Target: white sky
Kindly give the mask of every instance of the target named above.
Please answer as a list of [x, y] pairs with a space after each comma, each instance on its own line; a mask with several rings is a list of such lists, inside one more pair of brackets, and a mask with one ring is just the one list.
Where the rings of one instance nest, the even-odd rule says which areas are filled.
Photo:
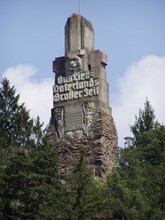
[[[80, 0], [81, 5], [80, 10], [82, 15], [92, 22], [95, 33], [95, 48], [100, 49], [107, 53], [109, 58], [109, 63], [107, 67], [107, 77], [110, 87], [110, 101], [119, 136], [119, 144], [122, 148], [124, 142], [123, 137], [130, 135], [129, 131], [129, 127], [134, 121], [134, 115], [138, 113], [139, 108], [143, 108], [146, 97], [150, 100], [159, 121], [165, 123], [165, 114], [163, 111], [165, 107], [165, 101], [164, 97], [165, 91], [165, 22], [165, 0], [159, 0]], [[64, 55], [64, 26], [68, 17], [73, 13], [78, 11], [78, 0], [0, 0], [0, 25], [1, 29], [0, 44], [0, 79], [6, 76], [16, 88], [17, 92], [21, 94], [21, 100], [31, 112], [31, 116], [39, 115], [46, 126], [50, 117], [50, 110], [52, 107], [52, 87], [54, 80], [54, 73], [52, 73], [52, 61], [57, 57]]]

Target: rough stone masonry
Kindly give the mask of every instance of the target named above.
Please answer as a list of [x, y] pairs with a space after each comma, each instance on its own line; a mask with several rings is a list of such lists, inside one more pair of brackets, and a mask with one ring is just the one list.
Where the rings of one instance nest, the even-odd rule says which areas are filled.
[[109, 87], [106, 78], [107, 55], [102, 51], [94, 49], [94, 31], [91, 23], [86, 19], [78, 14], [73, 14], [68, 19], [65, 26], [65, 55], [61, 57], [57, 57], [53, 62], [53, 71], [55, 74], [55, 82], [53, 88], [53, 107], [51, 111], [51, 118], [47, 134], [48, 140], [57, 150], [60, 163], [60, 172], [65, 173], [70, 171], [79, 159], [81, 153], [83, 152], [85, 161], [92, 173], [93, 177], [105, 179], [111, 172], [113, 167], [117, 165], [118, 155], [118, 140], [117, 133], [111, 110], [109, 106]]

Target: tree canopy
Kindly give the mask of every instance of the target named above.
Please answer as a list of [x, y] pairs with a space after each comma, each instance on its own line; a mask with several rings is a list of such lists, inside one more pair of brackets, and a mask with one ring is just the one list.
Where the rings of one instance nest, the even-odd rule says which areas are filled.
[[15, 88], [10, 86], [10, 82], [5, 77], [2, 81], [0, 89], [0, 219], [21, 219], [25, 220], [32, 219], [42, 220], [67, 219], [89, 219], [132, 220], [161, 220], [165, 219], [165, 135], [165, 126], [158, 123], [155, 119], [155, 115], [154, 110], [147, 99], [144, 105], [144, 109], [139, 109], [139, 115], [135, 117], [135, 123], [130, 127], [133, 137], [126, 137], [126, 148], [120, 148], [119, 165], [105, 181], [93, 179], [90, 171], [85, 163], [84, 159], [85, 155], [82, 150], [79, 153], [79, 159], [75, 164], [73, 169], [67, 174], [60, 174], [58, 167], [59, 162], [57, 153], [55, 148], [49, 145], [46, 141], [45, 132], [39, 117], [32, 119], [24, 104], [19, 104], [19, 95], [16, 94]]

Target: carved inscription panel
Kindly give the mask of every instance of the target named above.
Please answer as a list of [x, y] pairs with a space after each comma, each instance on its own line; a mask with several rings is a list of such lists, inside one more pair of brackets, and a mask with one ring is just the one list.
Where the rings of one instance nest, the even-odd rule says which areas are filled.
[[65, 108], [65, 131], [69, 131], [74, 130], [82, 129], [83, 117], [82, 108], [83, 107], [79, 104], [75, 105], [66, 105]]
[[88, 97], [95, 96], [99, 94], [99, 82], [98, 78], [93, 78], [93, 72], [83, 72], [79, 73], [75, 73], [71, 75], [63, 77], [62, 76], [58, 76], [56, 80], [56, 83], [53, 88], [54, 100], [55, 103], [57, 103], [61, 101], [65, 101], [69, 100], [78, 99], [84, 97]]
[[[79, 140], [88, 137], [88, 132], [93, 120], [94, 114], [96, 110], [96, 106], [94, 102], [88, 102], [86, 98], [99, 95], [99, 79], [96, 77], [94, 77], [94, 73], [90, 71], [84, 72], [76, 72], [74, 69], [73, 74], [65, 76], [58, 75], [55, 81], [55, 84], [53, 88], [54, 101], [54, 105], [57, 112], [56, 113], [55, 118], [56, 124], [57, 134], [59, 138], [74, 139]], [[69, 102], [76, 99], [83, 99], [84, 97], [85, 102]], [[56, 103], [60, 103], [64, 103], [62, 107], [56, 107]], [[73, 61], [72, 65], [74, 68], [76, 64]], [[60, 115], [56, 114], [60, 112]]]

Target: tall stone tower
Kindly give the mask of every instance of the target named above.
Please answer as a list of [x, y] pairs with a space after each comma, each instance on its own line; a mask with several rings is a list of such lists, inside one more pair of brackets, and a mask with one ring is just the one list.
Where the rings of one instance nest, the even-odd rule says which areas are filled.
[[80, 146], [85, 149], [85, 159], [87, 164], [91, 170], [94, 177], [106, 178], [114, 166], [116, 166], [118, 157], [118, 143], [117, 134], [110, 107], [109, 106], [109, 87], [106, 78], [107, 55], [102, 51], [94, 49], [94, 31], [91, 23], [86, 19], [78, 14], [73, 14], [68, 19], [65, 26], [65, 55], [61, 57], [57, 57], [53, 63], [53, 71], [55, 74], [55, 82], [53, 88], [53, 105], [50, 124], [47, 135], [51, 143], [56, 147], [60, 162], [60, 172], [67, 172], [73, 167], [73, 163], [79, 159]]

